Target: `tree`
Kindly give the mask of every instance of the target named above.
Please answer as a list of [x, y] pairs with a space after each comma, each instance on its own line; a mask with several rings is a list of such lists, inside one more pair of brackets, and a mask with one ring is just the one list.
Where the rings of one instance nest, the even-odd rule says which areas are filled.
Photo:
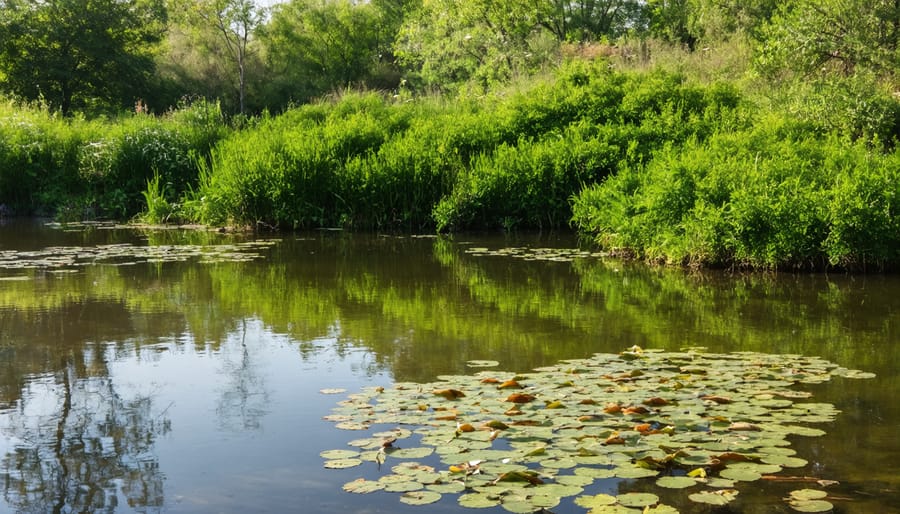
[[148, 82], [154, 69], [153, 53], [164, 32], [167, 15], [163, 0], [0, 0], [0, 89], [27, 100], [43, 100], [66, 116], [73, 110], [97, 106], [103, 108], [120, 108], [131, 105], [146, 92]]
[[835, 71], [845, 76], [863, 70], [882, 75], [893, 75], [900, 65], [900, 0], [799, 0], [781, 6], [772, 19], [760, 32], [760, 45], [757, 54], [757, 64], [766, 71], [775, 72], [786, 70], [806, 74]]
[[[192, 62], [208, 61], [211, 66], [224, 68], [222, 75], [231, 78], [232, 84], [236, 83], [238, 113], [245, 114], [247, 106], [248, 68], [257, 49], [255, 45], [255, 32], [266, 22], [267, 11], [252, 0], [172, 0], [172, 8], [180, 22], [174, 32], [175, 38], [170, 38], [170, 54], [182, 53], [180, 55], [200, 53], [191, 57]], [[204, 89], [209, 89], [210, 84], [217, 80], [204, 80], [206, 74], [201, 66], [199, 70], [182, 70], [182, 75], [202, 75], [200, 82], [206, 82]], [[175, 66], [182, 67], [183, 63], [179, 62]]]
[[305, 101], [334, 89], [365, 84], [378, 64], [385, 58], [393, 60], [390, 50], [393, 37], [383, 11], [369, 3], [359, 3], [348, 0], [294, 0], [276, 6], [262, 36], [272, 80], [273, 97], [280, 98], [282, 102]]
[[501, 3], [484, 0], [425, 0], [420, 8], [406, 18], [400, 30], [395, 48], [402, 63], [413, 70], [425, 85], [443, 88], [473, 79], [485, 87], [494, 82], [506, 80], [516, 73], [532, 69], [545, 57], [534, 44], [541, 34], [537, 8], [533, 0], [511, 0]]

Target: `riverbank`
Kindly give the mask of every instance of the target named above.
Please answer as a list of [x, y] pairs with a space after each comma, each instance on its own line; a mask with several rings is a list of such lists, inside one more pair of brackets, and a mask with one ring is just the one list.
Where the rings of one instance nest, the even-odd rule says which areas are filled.
[[604, 61], [574, 60], [543, 76], [480, 96], [400, 98], [376, 93], [350, 93], [255, 120], [239, 129], [227, 126], [216, 105], [200, 103], [158, 118], [140, 115], [113, 121], [62, 120], [42, 112], [7, 105], [0, 118], [0, 202], [19, 213], [51, 213], [70, 222], [87, 217], [135, 218], [145, 223], [180, 223], [289, 230], [334, 227], [355, 230], [450, 232], [488, 229], [517, 230], [574, 228], [607, 250], [672, 265], [782, 269], [877, 271], [894, 268], [900, 260], [900, 156], [888, 135], [900, 125], [896, 100], [878, 90], [868, 93], [878, 117], [819, 117], [769, 97], [751, 94], [736, 81], [701, 81], [673, 71], [616, 71]]

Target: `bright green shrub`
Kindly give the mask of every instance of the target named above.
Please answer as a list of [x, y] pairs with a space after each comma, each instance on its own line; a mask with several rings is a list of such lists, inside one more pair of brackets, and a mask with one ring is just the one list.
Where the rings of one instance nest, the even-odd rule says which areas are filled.
[[603, 184], [590, 187], [575, 198], [573, 223], [596, 236], [598, 242], [609, 249], [626, 249], [648, 259], [680, 264], [737, 265], [764, 268], [820, 268], [829, 264], [847, 267], [888, 265], [898, 260], [898, 225], [893, 216], [897, 212], [900, 171], [896, 154], [884, 155], [859, 143], [836, 137], [821, 137], [807, 125], [783, 122], [751, 130], [717, 134], [704, 142], [695, 140], [682, 147], [669, 146], [644, 166], [627, 168]]

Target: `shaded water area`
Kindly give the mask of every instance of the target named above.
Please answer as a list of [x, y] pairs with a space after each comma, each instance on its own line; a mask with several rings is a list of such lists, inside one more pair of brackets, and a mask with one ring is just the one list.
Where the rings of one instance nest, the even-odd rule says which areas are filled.
[[[451, 494], [426, 508], [401, 504], [396, 493], [350, 494], [341, 489], [350, 480], [380, 476], [374, 463], [346, 470], [324, 469], [321, 451], [344, 447], [355, 436], [323, 419], [342, 398], [321, 391], [434, 380], [439, 375], [472, 373], [468, 360], [497, 360], [500, 369], [520, 372], [601, 352], [616, 353], [631, 345], [671, 350], [701, 345], [713, 352], [749, 351], [820, 356], [842, 366], [877, 373], [873, 380], [840, 379], [802, 388], [815, 394], [811, 401], [833, 403], [841, 412], [833, 422], [815, 425], [827, 435], [795, 439], [793, 447], [809, 464], [782, 474], [839, 481], [828, 489], [837, 512], [900, 512], [900, 379], [900, 279], [896, 276], [687, 273], [582, 255], [573, 259], [535, 259], [536, 249], [578, 247], [570, 235], [402, 237], [332, 233], [278, 235], [276, 244], [238, 245], [251, 237], [187, 231], [142, 232], [128, 229], [61, 230], [30, 222], [0, 224], [0, 512], [466, 512]], [[655, 491], [685, 512], [791, 512], [781, 497], [804, 484], [757, 481], [738, 484], [739, 498], [723, 510], [685, 502], [682, 494]], [[641, 482], [609, 480], [584, 493], [648, 490]], [[587, 512], [569, 499], [552, 509], [556, 513]]]

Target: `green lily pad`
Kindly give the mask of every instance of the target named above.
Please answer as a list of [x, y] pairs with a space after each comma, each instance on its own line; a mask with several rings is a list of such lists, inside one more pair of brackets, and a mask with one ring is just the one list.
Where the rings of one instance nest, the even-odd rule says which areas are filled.
[[720, 471], [719, 475], [724, 478], [731, 480], [749, 482], [758, 480], [762, 478], [762, 475], [750, 469], [746, 469], [729, 467]]
[[580, 506], [591, 510], [599, 507], [613, 505], [617, 503], [617, 497], [606, 494], [597, 494], [599, 495], [587, 496], [582, 496], [575, 499], [574, 502]]
[[829, 512], [833, 510], [833, 506], [830, 502], [823, 500], [792, 500], [787, 503], [793, 510], [806, 513], [818, 513]]
[[337, 450], [330, 450], [324, 451], [319, 454], [322, 458], [330, 460], [358, 458], [360, 452], [356, 451], [336, 449]]
[[679, 489], [691, 487], [698, 484], [697, 480], [693, 478], [685, 476], [667, 476], [658, 478], [655, 484], [664, 488]]
[[696, 493], [689, 495], [689, 499], [697, 503], [701, 503], [720, 506], [728, 504], [736, 498], [738, 494], [738, 490], [726, 489], [713, 491], [705, 491]]
[[[753, 353], [711, 354], [692, 349], [671, 353], [632, 348], [620, 355], [599, 354], [587, 359], [574, 359], [526, 373], [480, 371], [473, 375], [447, 375], [430, 384], [399, 383], [389, 388], [368, 387], [342, 401], [327, 418], [340, 428], [367, 431], [372, 427], [377, 433], [350, 441], [361, 453], [322, 453], [329, 462], [347, 458], [384, 463], [385, 458], [429, 459], [427, 466], [414, 462], [392, 469], [397, 474], [383, 482], [386, 489], [404, 492], [425, 490], [443, 494], [470, 491], [459, 498], [460, 503], [484, 507], [503, 504], [508, 511], [529, 512], [544, 508], [543, 503], [578, 494], [597, 479], [640, 480], [653, 477], [657, 487], [669, 489], [687, 488], [702, 483], [721, 490], [690, 494], [693, 501], [721, 505], [733, 500], [735, 481], [749, 481], [808, 463], [791, 448], [791, 435], [818, 436], [825, 432], [808, 425], [832, 420], [839, 412], [830, 404], [793, 402], [809, 396], [792, 388], [799, 383], [827, 381], [838, 367], [818, 358]], [[719, 462], [727, 466], [712, 476], [670, 476], [674, 470], [718, 469]], [[598, 508], [622, 512], [632, 507], [619, 501]], [[417, 436], [418, 447], [406, 448], [396, 440]], [[378, 432], [376, 427], [401, 425], [406, 428]], [[476, 361], [473, 366], [489, 364]]]
[[618, 504], [629, 507], [646, 507], [654, 505], [659, 502], [659, 498], [657, 495], [649, 493], [624, 493], [626, 494], [621, 494], [616, 497]]
[[360, 459], [356, 458], [347, 458], [343, 459], [326, 460], [324, 463], [324, 467], [330, 469], [344, 469], [359, 466], [364, 462]]
[[469, 508], [491, 508], [501, 504], [501, 502], [498, 496], [493, 494], [479, 493], [469, 493], [471, 494], [466, 494], [459, 497], [458, 502], [461, 506]]
[[439, 493], [434, 491], [409, 491], [400, 496], [400, 502], [410, 505], [418, 506], [430, 504], [438, 501], [443, 496]]
[[359, 479], [354, 481], [344, 484], [343, 489], [344, 491], [358, 494], [366, 494], [381, 490], [385, 487], [381, 482], [363, 479]]
[[827, 496], [827, 492], [819, 490], [811, 489], [801, 489], [792, 491], [789, 493], [791, 500], [816, 500], [825, 498]]

